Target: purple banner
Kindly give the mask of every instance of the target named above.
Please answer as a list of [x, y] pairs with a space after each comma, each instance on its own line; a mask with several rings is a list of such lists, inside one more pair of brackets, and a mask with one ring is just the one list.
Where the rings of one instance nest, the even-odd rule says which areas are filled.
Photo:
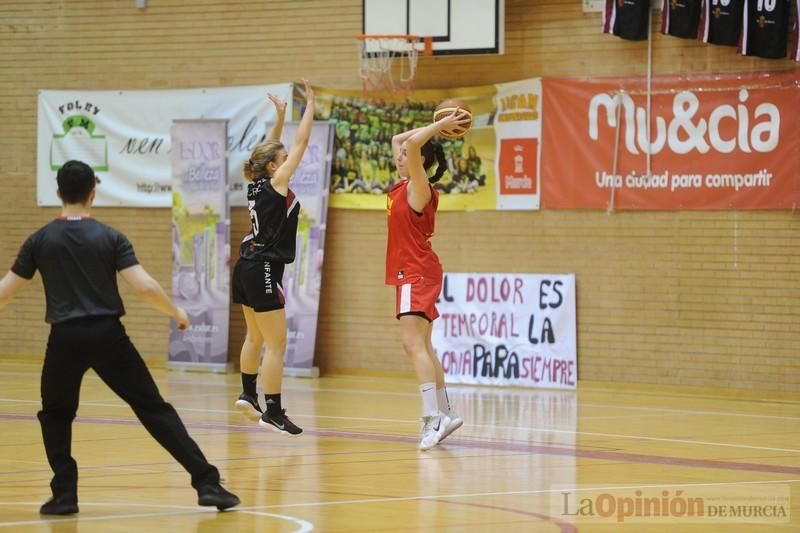
[[[286, 293], [287, 345], [284, 370], [288, 374], [316, 376], [317, 371], [313, 364], [314, 357], [328, 205], [331, 155], [333, 138], [332, 125], [326, 122], [314, 122], [309, 143], [303, 158], [290, 183], [290, 187], [297, 197], [301, 206], [298, 228], [296, 257], [294, 263], [286, 266], [283, 282]], [[297, 124], [285, 124], [282, 139], [288, 150], [295, 135]]]
[[228, 362], [229, 302], [230, 273], [228, 268], [230, 211], [226, 145], [227, 139], [227, 120], [175, 120], [171, 129], [172, 141], [173, 251], [172, 299], [175, 305], [185, 308], [192, 325], [185, 331], [178, 330], [175, 322], [171, 324], [168, 360], [168, 366], [193, 367], [224, 371]]

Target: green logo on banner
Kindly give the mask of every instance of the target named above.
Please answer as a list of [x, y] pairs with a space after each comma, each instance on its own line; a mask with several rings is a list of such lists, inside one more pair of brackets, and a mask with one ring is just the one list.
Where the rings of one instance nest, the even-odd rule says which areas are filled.
[[[71, 159], [82, 160], [91, 166], [96, 172], [103, 171], [108, 171], [108, 144], [105, 136], [96, 132], [96, 124], [88, 117], [84, 115], [73, 115], [65, 119], [62, 124], [63, 134], [54, 134], [50, 146], [50, 168], [54, 171], [59, 170], [64, 163]], [[54, 151], [58, 154], [54, 158]]]

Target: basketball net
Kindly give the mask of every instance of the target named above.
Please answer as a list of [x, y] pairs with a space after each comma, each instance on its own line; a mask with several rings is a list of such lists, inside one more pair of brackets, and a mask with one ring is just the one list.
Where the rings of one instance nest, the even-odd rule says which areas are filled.
[[431, 37], [426, 38], [410, 35], [359, 35], [359, 73], [362, 85], [362, 93], [366, 95], [378, 93], [389, 93], [394, 95], [411, 93], [415, 87], [417, 62], [420, 51], [424, 55], [431, 55]]

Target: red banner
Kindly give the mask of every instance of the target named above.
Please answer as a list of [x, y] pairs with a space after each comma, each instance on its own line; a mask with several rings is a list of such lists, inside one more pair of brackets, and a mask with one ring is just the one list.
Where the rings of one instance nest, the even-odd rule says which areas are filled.
[[543, 79], [543, 104], [541, 154], [542, 208], [690, 209], [793, 209], [800, 204], [800, 69], [786, 72], [696, 77], [663, 76], [652, 79], [649, 128], [647, 88], [645, 78]]

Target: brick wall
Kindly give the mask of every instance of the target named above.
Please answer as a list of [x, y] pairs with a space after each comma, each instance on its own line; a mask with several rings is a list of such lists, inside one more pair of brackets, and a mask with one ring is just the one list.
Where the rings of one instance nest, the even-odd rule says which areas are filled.
[[[544, 211], [520, 213], [482, 212], [441, 213], [434, 244], [449, 271], [575, 272], [577, 283], [579, 369], [582, 379], [745, 389], [796, 391], [800, 385], [799, 324], [800, 268], [798, 214], [789, 211], [643, 212]], [[6, 128], [0, 159], [0, 194], [5, 199], [0, 237], [0, 260], [10, 265], [23, 238], [58, 213], [58, 209], [35, 206], [36, 95], [38, 89], [158, 89], [277, 83], [308, 78], [321, 87], [357, 88], [355, 35], [361, 31], [361, 0], [210, 1], [150, 0], [146, 10], [136, 10], [133, 0], [6, 0], [0, 4], [0, 118]], [[317, 356], [322, 371], [373, 374], [410, 374], [410, 366], [403, 356], [393, 313], [393, 291], [381, 284], [385, 241], [385, 213], [335, 210], [329, 214]], [[537, 76], [645, 75], [648, 44], [627, 42], [599, 32], [599, 14], [582, 14], [579, 0], [506, 0], [506, 53], [502, 56], [436, 57], [420, 59], [418, 88], [435, 88], [480, 85]], [[746, 72], [794, 68], [790, 61], [742, 58], [729, 49], [654, 34], [653, 73]], [[166, 209], [103, 208], [94, 215], [129, 235], [144, 266], [167, 287], [170, 277], [170, 212]], [[36, 289], [25, 291], [0, 316], [0, 353], [40, 358], [48, 331], [43, 322], [44, 304], [37, 278]], [[165, 360], [168, 322], [124, 289], [129, 315], [124, 321], [144, 356], [154, 362]], [[236, 360], [244, 329], [240, 311], [232, 309], [231, 357]], [[244, 209], [234, 208], [232, 238], [237, 241], [247, 230]]]

